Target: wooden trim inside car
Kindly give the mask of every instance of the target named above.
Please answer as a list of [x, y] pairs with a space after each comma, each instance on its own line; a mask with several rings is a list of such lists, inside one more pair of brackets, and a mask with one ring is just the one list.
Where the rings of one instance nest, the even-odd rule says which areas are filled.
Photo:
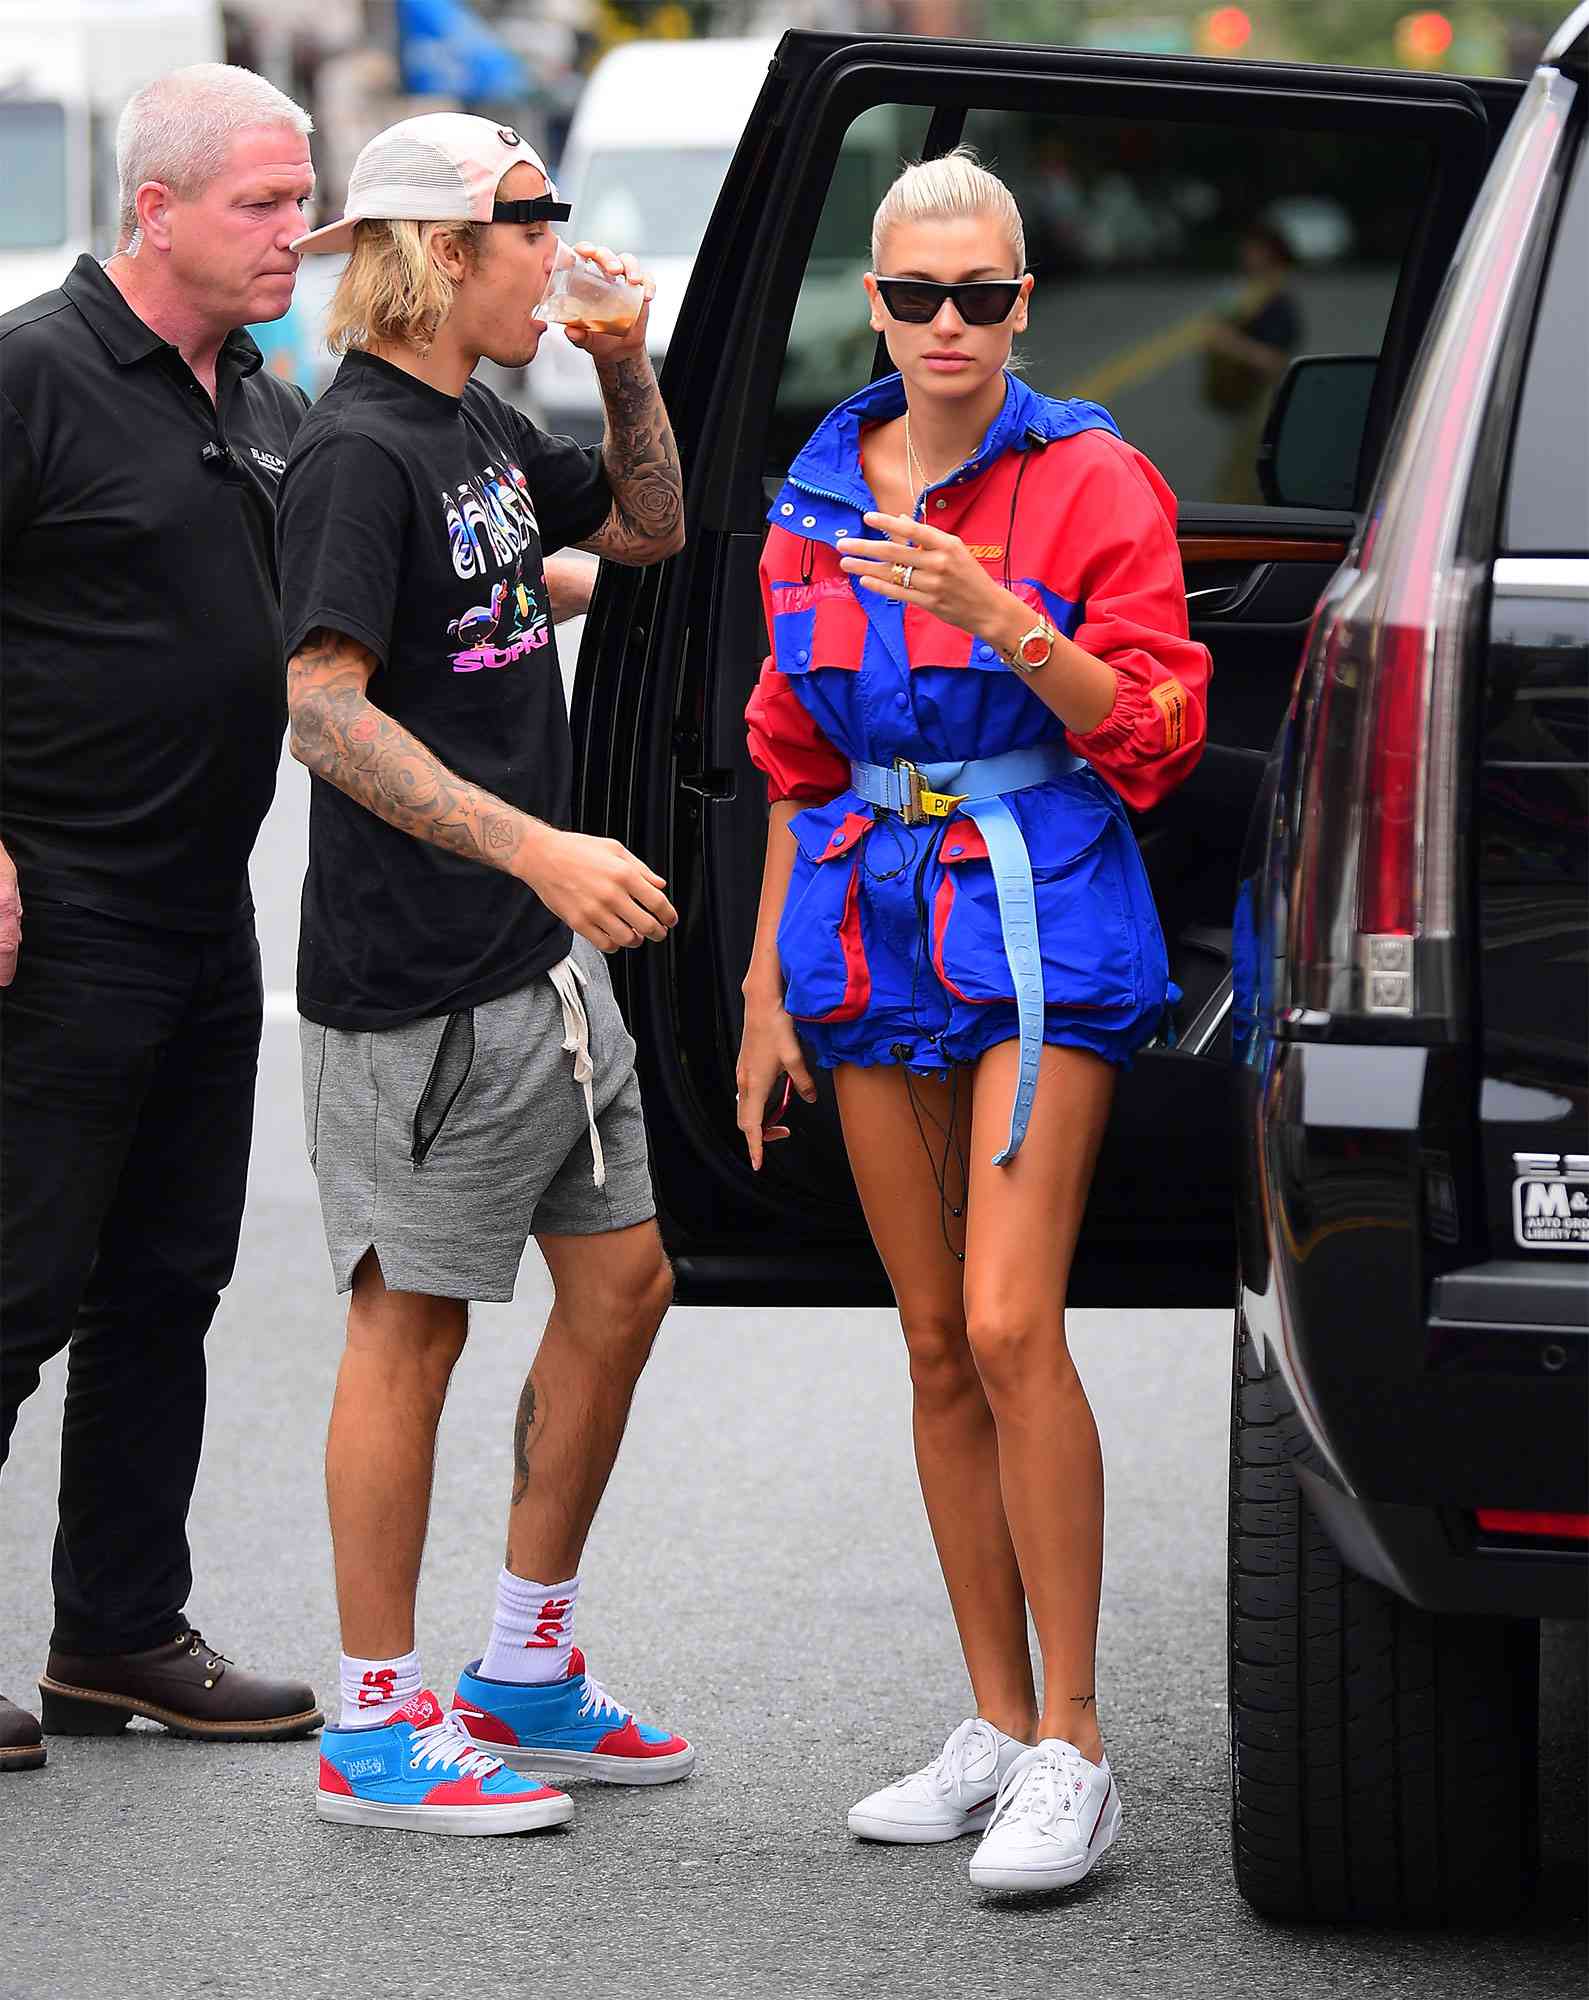
[[1178, 537], [1182, 563], [1227, 562], [1301, 562], [1339, 564], [1345, 557], [1348, 543], [1340, 539], [1306, 539], [1251, 536], [1223, 536], [1192, 534]]

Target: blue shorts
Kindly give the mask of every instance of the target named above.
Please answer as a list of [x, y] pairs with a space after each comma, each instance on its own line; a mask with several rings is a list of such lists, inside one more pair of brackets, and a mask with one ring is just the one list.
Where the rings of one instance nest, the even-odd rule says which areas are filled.
[[[923, 1074], [974, 1062], [989, 1046], [1018, 1037], [1013, 975], [1006, 955], [992, 870], [979, 829], [963, 816], [915, 829], [848, 793], [789, 822], [799, 848], [778, 933], [787, 1008], [819, 1065], [902, 1063]], [[1081, 771], [1005, 796], [1031, 857], [1043, 975], [1045, 1043], [1083, 1047], [1122, 1065], [1158, 1032], [1173, 997], [1163, 938], [1139, 849], [1118, 796], [1091, 771]]]

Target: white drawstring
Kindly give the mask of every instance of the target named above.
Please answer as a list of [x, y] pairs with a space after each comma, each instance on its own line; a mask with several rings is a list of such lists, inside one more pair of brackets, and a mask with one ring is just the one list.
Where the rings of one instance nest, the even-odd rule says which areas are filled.
[[551, 968], [548, 975], [560, 999], [565, 1031], [562, 1049], [574, 1056], [574, 1081], [583, 1090], [593, 1158], [593, 1181], [598, 1190], [605, 1185], [606, 1169], [593, 1103], [593, 1064], [589, 1048], [589, 1023], [579, 988], [588, 982], [586, 975], [573, 956], [569, 956]]

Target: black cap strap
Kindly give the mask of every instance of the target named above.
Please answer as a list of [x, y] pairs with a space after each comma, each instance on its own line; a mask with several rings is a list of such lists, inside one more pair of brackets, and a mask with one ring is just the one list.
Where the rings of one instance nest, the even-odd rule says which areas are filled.
[[532, 199], [509, 201], [495, 200], [491, 219], [496, 222], [519, 223], [567, 220], [571, 214], [571, 204], [556, 200], [548, 195]]

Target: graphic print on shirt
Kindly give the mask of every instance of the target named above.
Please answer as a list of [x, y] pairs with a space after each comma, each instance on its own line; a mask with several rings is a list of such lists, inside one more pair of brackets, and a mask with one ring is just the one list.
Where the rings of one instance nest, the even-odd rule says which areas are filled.
[[539, 548], [539, 528], [524, 473], [517, 465], [508, 461], [501, 472], [494, 464], [441, 496], [453, 568], [459, 578], [483, 580], [499, 570], [481, 602], [472, 603], [447, 624], [447, 636], [459, 649], [448, 653], [455, 673], [503, 669], [550, 644], [551, 630], [546, 610], [524, 581], [525, 556]]

